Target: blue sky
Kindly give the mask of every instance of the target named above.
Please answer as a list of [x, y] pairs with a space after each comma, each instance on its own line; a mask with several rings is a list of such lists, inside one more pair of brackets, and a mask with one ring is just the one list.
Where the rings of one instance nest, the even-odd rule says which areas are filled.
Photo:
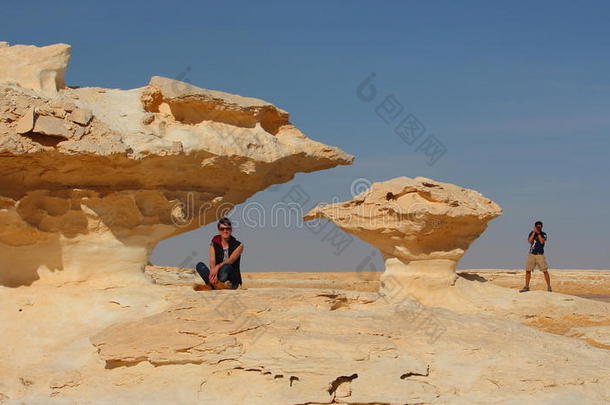
[[[69, 85], [133, 88], [145, 85], [152, 75], [175, 77], [182, 75], [195, 85], [265, 99], [290, 112], [292, 121], [310, 138], [339, 147], [357, 156], [353, 166], [299, 175], [290, 183], [258, 193], [252, 199], [270, 205], [297, 184], [319, 201], [350, 198], [350, 185], [357, 177], [378, 181], [400, 176], [424, 176], [473, 188], [498, 202], [505, 209], [459, 263], [461, 268], [521, 268], [527, 250], [526, 237], [533, 221], [541, 218], [549, 235], [547, 258], [553, 268], [610, 268], [608, 152], [610, 144], [610, 25], [607, 21], [609, 2], [490, 2], [480, 1], [392, 2], [332, 1], [284, 2], [216, 2], [98, 1], [61, 2], [33, 1], [4, 5], [0, 41], [41, 45], [63, 42], [73, 45], [73, 57], [65, 79]], [[338, 256], [321, 235], [290, 227], [251, 229], [237, 227], [235, 235], [246, 243], [243, 271], [325, 271], [354, 270], [373, 249], [356, 239]], [[413, 114], [448, 150], [432, 167], [424, 154], [402, 141], [374, 111], [381, 100], [391, 95], [404, 106], [404, 113]], [[212, 225], [162, 242], [153, 253], [152, 262], [165, 265], [192, 265], [194, 255], [207, 260], [207, 244], [215, 229]], [[373, 71], [378, 98], [367, 104], [357, 97], [356, 87]]]

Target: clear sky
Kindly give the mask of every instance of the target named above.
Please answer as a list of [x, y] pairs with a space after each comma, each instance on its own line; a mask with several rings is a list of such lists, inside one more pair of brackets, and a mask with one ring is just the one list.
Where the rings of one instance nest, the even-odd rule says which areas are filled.
[[[493, 222], [459, 264], [460, 268], [522, 268], [527, 249], [526, 237], [535, 219], [543, 220], [548, 234], [547, 258], [552, 268], [610, 268], [609, 206], [610, 96], [610, 2], [537, 1], [533, 2], [446, 1], [418, 2], [309, 1], [305, 2], [263, 1], [204, 2], [200, 1], [78, 1], [9, 1], [2, 8], [0, 39], [12, 43], [44, 45], [61, 42], [73, 45], [73, 56], [66, 77], [67, 84], [128, 89], [145, 85], [151, 76], [183, 77], [195, 85], [264, 99], [290, 112], [292, 121], [310, 138], [339, 147], [356, 156], [354, 165], [299, 176], [289, 183], [258, 193], [252, 199], [268, 207], [298, 184], [315, 202], [351, 199], [350, 186], [356, 178], [379, 181], [401, 176], [424, 176], [478, 190], [504, 207], [504, 215]], [[242, 271], [354, 271], [373, 249], [356, 239], [337, 255], [332, 244], [304, 228], [267, 226], [260, 228], [236, 227], [235, 236], [246, 243]], [[388, 95], [403, 106], [403, 115], [411, 114], [446, 147], [446, 152], [432, 166], [416, 144], [406, 144], [374, 110]], [[216, 228], [212, 225], [162, 242], [153, 253], [153, 264], [191, 266], [197, 258], [207, 260], [207, 245]], [[357, 86], [373, 72], [377, 98], [367, 103], [357, 97]], [[382, 269], [378, 256], [372, 256], [375, 267]]]

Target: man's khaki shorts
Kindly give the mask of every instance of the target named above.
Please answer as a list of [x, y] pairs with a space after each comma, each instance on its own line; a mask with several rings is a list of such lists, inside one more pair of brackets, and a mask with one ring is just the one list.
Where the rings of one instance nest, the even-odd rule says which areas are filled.
[[547, 263], [544, 255], [536, 255], [529, 253], [527, 257], [526, 262], [525, 270], [528, 271], [532, 271], [534, 270], [537, 265], [540, 271], [546, 272], [548, 269], [548, 265]]

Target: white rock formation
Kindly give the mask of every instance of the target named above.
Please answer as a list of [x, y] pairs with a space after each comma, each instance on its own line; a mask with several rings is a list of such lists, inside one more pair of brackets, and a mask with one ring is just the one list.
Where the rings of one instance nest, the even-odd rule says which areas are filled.
[[385, 261], [385, 271], [381, 279], [381, 290], [387, 295], [399, 298], [418, 295], [422, 291], [429, 293], [431, 289], [442, 289], [453, 284], [456, 278], [455, 270], [457, 263], [471, 244], [486, 228], [487, 222], [501, 214], [501, 208], [495, 203], [475, 191], [421, 177], [414, 178], [401, 177], [383, 182], [376, 183], [350, 201], [316, 207], [305, 216], [305, 220], [327, 218], [344, 230], [379, 248]]
[[[546, 404], [571, 404], [604, 405], [610, 402], [610, 352], [607, 344], [610, 304], [541, 290], [523, 294], [485, 282], [482, 273], [459, 277], [453, 288], [469, 295], [471, 306], [439, 305], [439, 309], [422, 306], [408, 299], [397, 303], [371, 291], [350, 291], [359, 286], [360, 274], [296, 274], [283, 275], [291, 282], [233, 291], [196, 292], [188, 285], [152, 283], [101, 288], [91, 280], [57, 287], [41, 283], [19, 288], [0, 287], [0, 322], [4, 344], [0, 348], [0, 404], [86, 403], [90, 404], [125, 403], [247, 405], [324, 404]], [[605, 285], [599, 294], [607, 294], [608, 272], [591, 272], [581, 291]], [[155, 269], [185, 274], [184, 280], [192, 276], [189, 269]], [[324, 288], [323, 284], [335, 286], [341, 281], [343, 290]], [[582, 283], [584, 274], [576, 272], [571, 276]], [[312, 288], [311, 280], [322, 281], [318, 288]], [[307, 288], [293, 288], [300, 280]], [[263, 275], [277, 280], [278, 274]]]
[[[27, 84], [30, 77], [0, 87], [0, 353], [0, 404], [106, 404], [111, 403], [248, 405], [323, 404], [608, 404], [610, 400], [609, 304], [540, 290], [525, 294], [486, 283], [484, 278], [471, 273], [455, 279], [453, 268], [470, 243], [484, 230], [486, 222], [500, 213], [499, 207], [476, 192], [426, 179], [398, 179], [374, 185], [370, 193], [311, 215], [330, 218], [383, 250], [396, 277], [383, 278], [424, 283], [426, 299], [437, 308], [425, 307], [411, 300], [387, 300], [389, 294], [348, 290], [362, 287], [361, 274], [316, 280], [310, 275], [283, 275], [302, 288], [287, 288], [275, 273], [276, 287], [199, 292], [183, 284], [193, 272], [156, 269], [156, 283], [115, 282], [114, 277], [141, 280], [140, 270], [156, 241], [203, 224], [263, 187], [290, 179], [295, 172], [317, 170], [351, 162], [351, 155], [307, 139], [288, 122], [288, 114], [264, 102], [202, 89], [168, 79], [154, 78], [148, 87], [126, 91], [94, 88], [62, 89], [48, 97]], [[38, 276], [61, 285], [37, 281]], [[595, 286], [604, 285], [595, 274]], [[431, 285], [443, 294], [434, 296]]]
[[[70, 52], [67, 44], [41, 48], [18, 46], [0, 48], [0, 83], [11, 83], [0, 86], [0, 284], [13, 285], [29, 284], [40, 278], [59, 283], [82, 280], [100, 275], [110, 284], [113, 277], [141, 279], [141, 271], [154, 247], [159, 241], [210, 223], [255, 193], [271, 185], [288, 181], [298, 172], [309, 172], [352, 163], [353, 157], [339, 149], [310, 140], [288, 121], [288, 113], [264, 101], [200, 88], [171, 79], [154, 76], [148, 86], [129, 90], [93, 88], [64, 88], [61, 78]], [[51, 95], [42, 91], [51, 89], [47, 76], [55, 79], [57, 94]], [[17, 71], [12, 66], [28, 67]]]
[[11, 46], [6, 42], [0, 42], [0, 84], [14, 84], [26, 88], [52, 94], [65, 87], [64, 74], [67, 68], [71, 50], [71, 46], [64, 44], [56, 44], [43, 47], [38, 47], [30, 45], [17, 45]]

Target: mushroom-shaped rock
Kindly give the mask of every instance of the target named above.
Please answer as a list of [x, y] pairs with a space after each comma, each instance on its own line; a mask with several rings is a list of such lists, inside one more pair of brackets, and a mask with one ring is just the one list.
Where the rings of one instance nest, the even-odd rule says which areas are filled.
[[[264, 101], [201, 88], [171, 79], [154, 77], [148, 86], [129, 90], [109, 89], [92, 87], [60, 88], [52, 97], [30, 85], [29, 89], [14, 84], [0, 85], [0, 285], [18, 286], [38, 280], [61, 283], [95, 278], [111, 284], [115, 278], [143, 280], [142, 271], [155, 245], [163, 239], [198, 228], [216, 220], [257, 192], [271, 185], [290, 181], [297, 172], [311, 172], [351, 163], [354, 157], [339, 149], [309, 139], [290, 123], [288, 113]], [[25, 52], [11, 54], [14, 61], [28, 67], [32, 62], [26, 58], [40, 55]], [[13, 83], [14, 74], [0, 68], [0, 83]]]
[[501, 214], [502, 210], [497, 204], [476, 191], [422, 177], [413, 178], [400, 177], [383, 182], [373, 183], [369, 189], [356, 196], [350, 201], [318, 206], [305, 215], [305, 220], [320, 218], [328, 219], [344, 230], [379, 248], [385, 261], [385, 271], [381, 278], [381, 292], [389, 296], [399, 298], [416, 295], [418, 291], [423, 291], [452, 285], [456, 278], [455, 267], [470, 245], [487, 228], [487, 222]]

